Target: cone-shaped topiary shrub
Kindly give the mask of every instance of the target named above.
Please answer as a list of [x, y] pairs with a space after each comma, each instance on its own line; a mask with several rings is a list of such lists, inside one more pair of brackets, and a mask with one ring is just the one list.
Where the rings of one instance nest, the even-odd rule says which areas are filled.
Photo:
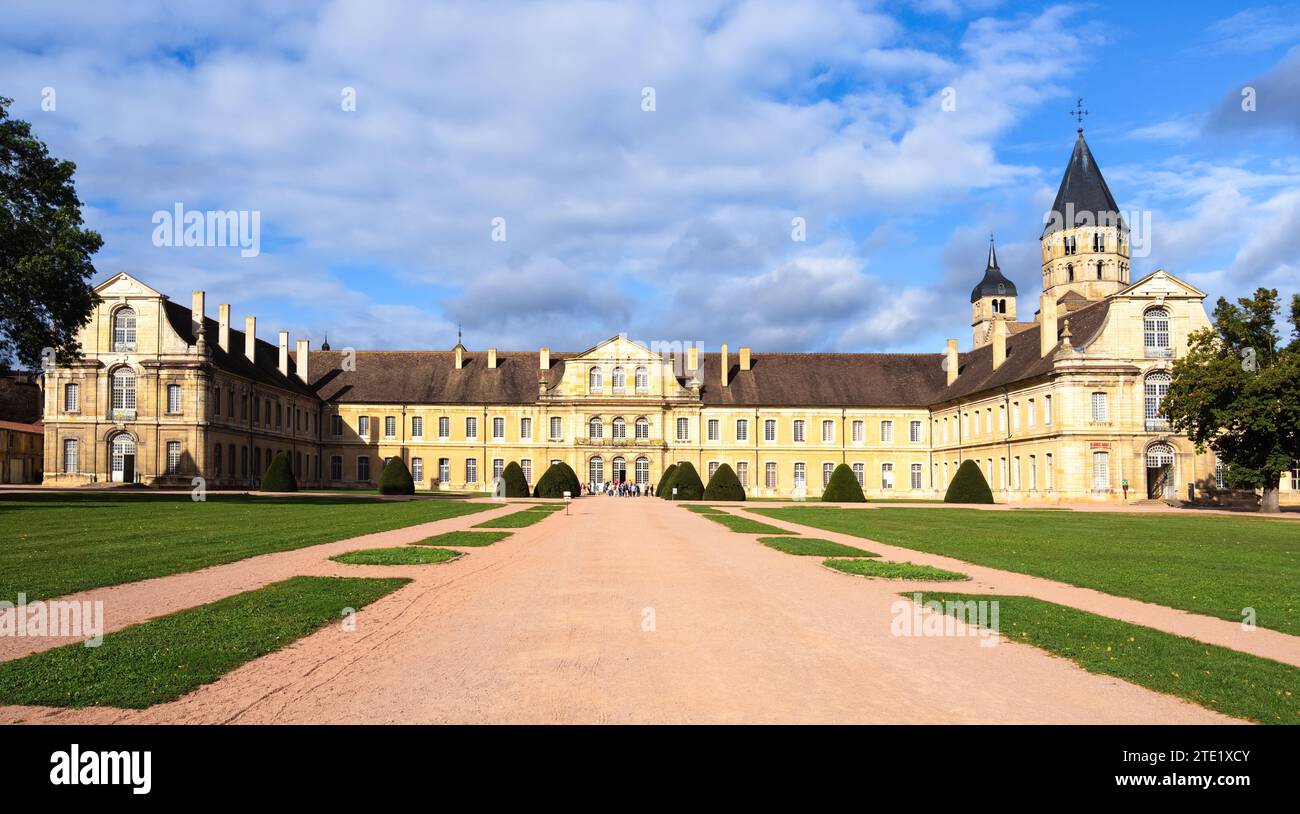
[[262, 475], [259, 490], [267, 492], [294, 492], [299, 490], [287, 456], [284, 452], [277, 453]]
[[710, 500], [741, 501], [745, 500], [745, 491], [736, 474], [729, 464], [722, 463], [715, 471], [703, 492], [703, 499]]
[[576, 473], [567, 463], [561, 461], [557, 465], [563, 474], [565, 481], [564, 489], [570, 492], [573, 498], [578, 498], [582, 493], [582, 486]]
[[379, 494], [392, 495], [413, 495], [415, 491], [413, 478], [406, 465], [400, 456], [393, 456], [386, 462], [379, 479], [378, 488]]
[[[671, 500], [690, 500], [697, 501], [703, 498], [704, 485], [697, 471], [691, 462], [687, 461], [679, 463], [673, 476], [667, 485], [665, 497]], [[673, 489], [677, 490], [676, 496], [672, 495]]]
[[533, 497], [544, 498], [562, 498], [565, 491], [570, 491], [576, 496], [568, 480], [568, 476], [562, 463], [557, 463], [551, 465], [536, 483], [533, 492]]
[[676, 471], [677, 464], [670, 464], [664, 471], [656, 486], [655, 495], [667, 499], [671, 499], [671, 494], [667, 487]]
[[993, 504], [994, 500], [989, 486], [981, 470], [975, 461], [968, 459], [963, 461], [950, 483], [944, 498], [944, 502], [953, 503], [972, 503]]
[[522, 470], [518, 463], [512, 461], [505, 467], [502, 476], [505, 486], [505, 497], [529, 497], [530, 491]]
[[861, 487], [849, 465], [842, 463], [835, 467], [824, 491], [822, 497], [822, 502], [867, 502]]

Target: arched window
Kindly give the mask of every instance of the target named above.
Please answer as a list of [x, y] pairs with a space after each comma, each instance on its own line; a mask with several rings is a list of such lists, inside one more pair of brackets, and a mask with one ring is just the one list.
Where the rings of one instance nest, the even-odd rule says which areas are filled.
[[635, 439], [649, 439], [649, 421], [644, 417], [638, 417], [635, 422]]
[[1147, 310], [1144, 314], [1144, 348], [1162, 351], [1168, 350], [1170, 346], [1169, 323], [1169, 314], [1163, 307], [1155, 307]]
[[603, 422], [598, 416], [589, 420], [589, 438], [594, 439], [599, 439], [603, 437]]
[[1103, 263], [1099, 260], [1096, 265], [1096, 276], [1098, 280], [1103, 280]]
[[622, 439], [626, 438], [626, 422], [621, 416], [614, 419], [612, 426], [612, 438], [617, 439]]
[[649, 388], [648, 380], [649, 378], [648, 370], [645, 366], [640, 366], [635, 369], [634, 377], [635, 390], [639, 393], [647, 392]]
[[599, 457], [592, 457], [589, 462], [589, 482], [600, 484], [604, 482], [603, 459]]
[[602, 369], [598, 367], [592, 367], [589, 372], [589, 391], [594, 392], [599, 392], [603, 386], [603, 378]]
[[1072, 283], [1075, 279], [1074, 274], [1073, 264], [1067, 264], [1067, 280]]
[[1161, 405], [1164, 398], [1167, 394], [1171, 378], [1170, 374], [1162, 371], [1156, 371], [1146, 376], [1144, 385], [1145, 397], [1145, 404], [1144, 415], [1147, 420], [1157, 419], [1161, 417]]
[[621, 392], [625, 390], [626, 384], [626, 376], [625, 369], [619, 365], [612, 369], [611, 381], [613, 392]]
[[635, 460], [634, 467], [634, 471], [635, 483], [644, 486], [648, 484], [649, 480], [649, 460], [643, 456]]
[[115, 352], [136, 351], [136, 315], [133, 309], [124, 307], [115, 312], [113, 319], [113, 346]]
[[624, 458], [620, 457], [615, 457], [611, 463], [611, 480], [617, 483], [622, 483], [626, 481], [626, 463]]
[[222, 445], [219, 443], [214, 446], [213, 466], [210, 468], [213, 475], [220, 475], [222, 470], [222, 459], [223, 449]]
[[1149, 468], [1160, 468], [1166, 466], [1172, 465], [1174, 461], [1174, 456], [1173, 449], [1167, 443], [1156, 443], [1148, 447], [1146, 454], [1146, 466]]
[[111, 375], [110, 389], [111, 395], [111, 405], [114, 410], [136, 410], [136, 379], [133, 370], [128, 367], [118, 367]]

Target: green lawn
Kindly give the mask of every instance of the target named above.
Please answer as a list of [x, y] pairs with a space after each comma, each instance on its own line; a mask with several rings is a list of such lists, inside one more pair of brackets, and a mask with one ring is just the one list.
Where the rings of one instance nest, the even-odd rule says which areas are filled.
[[874, 557], [878, 555], [862, 549], [819, 538], [810, 538], [782, 536], [759, 538], [758, 542], [788, 554], [803, 556], [842, 557]]
[[361, 579], [300, 576], [133, 626], [105, 636], [99, 648], [88, 648], [79, 642], [0, 664], [0, 704], [46, 705], [64, 707], [104, 706], [142, 708], [175, 699], [251, 660], [281, 648], [325, 626], [342, 621], [344, 608], [360, 609], [409, 582], [405, 579]]
[[828, 567], [845, 573], [861, 576], [900, 580], [949, 581], [968, 580], [968, 576], [964, 574], [937, 568], [932, 566], [907, 562], [883, 562], [875, 560], [845, 559], [826, 559], [823, 564]]
[[699, 514], [724, 514], [726, 513], [716, 507], [707, 505], [682, 505], [681, 508]]
[[932, 508], [826, 509], [818, 506], [750, 510], [757, 514], [918, 550], [945, 555], [975, 564], [1044, 577], [1113, 594], [1234, 621], [1242, 621], [1244, 608], [1254, 608], [1258, 625], [1296, 635], [1300, 633], [1300, 524], [1263, 519], [1197, 515], [1032, 511], [1009, 512]]
[[721, 524], [738, 533], [784, 535], [790, 535], [795, 533], [746, 517], [719, 512], [721, 513], [700, 513], [699, 516]]
[[188, 495], [84, 492], [39, 494], [0, 494], [0, 597], [13, 601], [21, 591], [31, 600], [194, 570], [266, 553], [284, 551], [477, 512], [502, 505], [448, 500], [383, 501], [361, 497], [266, 497], [210, 493], [204, 502], [193, 502]]
[[1300, 670], [1292, 666], [1028, 597], [925, 593], [921, 601], [998, 600], [999, 631], [1009, 640], [1027, 643], [1069, 659], [1090, 672], [1113, 676], [1159, 692], [1174, 695], [1231, 716], [1264, 723], [1300, 724]]
[[427, 538], [412, 544], [424, 546], [477, 547], [490, 545], [512, 535], [507, 531], [453, 531]]
[[462, 552], [438, 548], [404, 546], [396, 547], [358, 550], [337, 555], [329, 559], [343, 564], [360, 565], [399, 565], [432, 564], [447, 562], [462, 556]]
[[553, 515], [552, 511], [532, 507], [528, 509], [523, 510], [494, 519], [475, 524], [472, 528], [505, 529], [513, 529], [526, 527], [542, 521]]

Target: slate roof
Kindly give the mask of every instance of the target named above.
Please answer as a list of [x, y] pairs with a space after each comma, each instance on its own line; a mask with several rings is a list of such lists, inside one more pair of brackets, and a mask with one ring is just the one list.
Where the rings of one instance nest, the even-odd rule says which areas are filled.
[[[313, 374], [312, 388], [326, 401], [370, 403], [489, 404], [532, 404], [538, 400], [539, 358], [537, 352], [498, 352], [496, 369], [487, 368], [487, 352], [466, 352], [462, 369], [456, 371], [453, 351], [356, 351], [354, 370], [342, 370], [343, 353], [339, 351], [315, 351], [310, 356], [309, 367]], [[553, 387], [563, 375], [565, 354], [552, 352], [548, 381]]]
[[990, 239], [988, 259], [984, 275], [979, 284], [976, 285], [971, 294], [971, 303], [975, 303], [984, 296], [1016, 296], [1016, 288], [1013, 282], [1004, 276], [999, 268], [994, 245]]
[[0, 376], [0, 419], [21, 424], [30, 424], [41, 420], [43, 409], [40, 386], [28, 379], [22, 374]]
[[702, 372], [701, 401], [708, 406], [909, 407], [924, 406], [936, 400], [944, 387], [946, 375], [942, 367], [944, 354], [897, 354], [781, 353], [753, 353], [750, 371], [740, 371], [736, 353], [729, 354], [731, 373], [729, 385], [722, 388], [720, 378], [720, 353], [701, 354]]
[[[1051, 210], [1055, 217], [1049, 217], [1043, 231], [1043, 236], [1053, 233], [1063, 226], [1070, 227], [1090, 222], [1094, 224], [1103, 223], [1109, 212], [1111, 217], [1119, 218], [1120, 229], [1126, 228], [1119, 216], [1119, 209], [1093, 157], [1080, 129], [1071, 157], [1064, 174]], [[1073, 223], [1067, 223], [1067, 208], [1072, 204]]]

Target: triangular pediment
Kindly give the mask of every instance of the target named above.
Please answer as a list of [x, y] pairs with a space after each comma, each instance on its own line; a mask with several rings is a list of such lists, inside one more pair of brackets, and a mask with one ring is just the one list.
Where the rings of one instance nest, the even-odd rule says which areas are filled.
[[110, 299], [124, 297], [154, 297], [163, 298], [164, 295], [125, 272], [120, 272], [94, 288], [95, 292], [105, 299]]
[[1158, 269], [1122, 290], [1116, 293], [1116, 297], [1149, 298], [1191, 298], [1202, 299], [1207, 295], [1203, 292], [1162, 269]]
[[620, 334], [601, 342], [569, 359], [576, 361], [612, 360], [617, 361], [662, 361], [662, 354], [642, 343], [630, 339], [624, 334]]

